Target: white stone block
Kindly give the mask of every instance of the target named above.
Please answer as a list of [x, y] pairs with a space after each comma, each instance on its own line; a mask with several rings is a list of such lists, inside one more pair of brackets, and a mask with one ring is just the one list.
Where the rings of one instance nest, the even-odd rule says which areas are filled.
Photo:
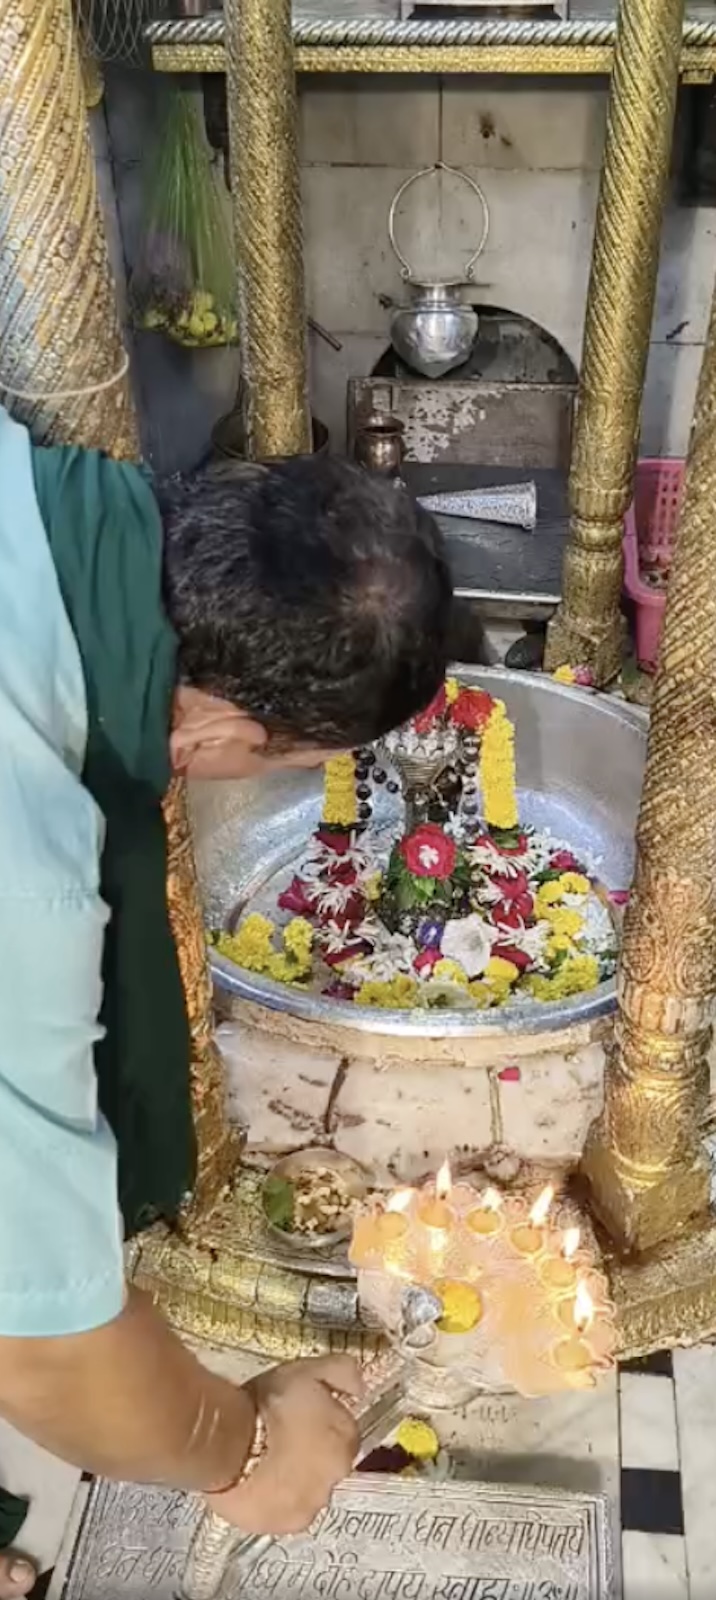
[[435, 1172], [447, 1156], [463, 1156], [467, 1162], [488, 1152], [494, 1140], [488, 1068], [481, 1066], [451, 1067], [444, 1062], [424, 1060], [413, 1065], [403, 1061], [385, 1070], [379, 1061], [351, 1060], [334, 1103], [330, 1120], [335, 1148], [370, 1167], [378, 1183], [412, 1182]]
[[606, 116], [607, 80], [561, 79], [553, 83], [543, 78], [500, 79], [493, 77], [454, 77], [443, 80], [442, 158], [452, 165], [529, 170], [576, 169], [599, 172], [601, 166]]
[[528, 1160], [539, 1162], [576, 1162], [581, 1154], [590, 1125], [601, 1110], [603, 1099], [604, 1050], [600, 1042], [593, 1043], [566, 1053], [551, 1051], [505, 1066], [498, 1075], [499, 1096], [504, 1145]]
[[296, 1149], [326, 1141], [325, 1117], [332, 1086], [341, 1058], [317, 1046], [309, 1049], [270, 1033], [253, 1029], [248, 1023], [231, 1021], [219, 1027], [216, 1036], [226, 1071], [227, 1108], [230, 1120], [247, 1128], [249, 1151], [277, 1155]]

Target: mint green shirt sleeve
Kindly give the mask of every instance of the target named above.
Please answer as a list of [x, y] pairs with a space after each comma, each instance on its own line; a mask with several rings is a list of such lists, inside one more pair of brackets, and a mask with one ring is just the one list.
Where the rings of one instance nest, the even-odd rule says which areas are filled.
[[117, 1202], [116, 1152], [113, 1136], [98, 1108], [93, 1046], [99, 1034], [102, 952], [107, 913], [98, 891], [103, 829], [102, 815], [80, 781], [88, 723], [79, 653], [64, 609], [34, 492], [29, 435], [0, 411], [0, 1131], [0, 1336], [66, 1335], [100, 1326], [120, 1313], [124, 1298], [121, 1222]]

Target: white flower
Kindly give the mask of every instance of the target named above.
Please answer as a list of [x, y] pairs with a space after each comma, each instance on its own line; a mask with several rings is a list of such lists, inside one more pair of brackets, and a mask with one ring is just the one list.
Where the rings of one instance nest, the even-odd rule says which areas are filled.
[[516, 929], [501, 929], [501, 937], [514, 948], [523, 951], [532, 961], [537, 962], [542, 960], [548, 939], [551, 934], [551, 928], [549, 922], [541, 921], [531, 927], [522, 926]]
[[338, 925], [335, 921], [329, 921], [320, 929], [319, 938], [320, 945], [328, 954], [338, 954], [344, 949], [357, 941], [357, 932], [350, 928]]
[[434, 867], [438, 867], [440, 863], [440, 853], [432, 846], [424, 845], [419, 848], [418, 853], [421, 865], [427, 869]]
[[420, 1004], [431, 1007], [449, 1009], [472, 1009], [474, 1005], [474, 1000], [465, 986], [452, 980], [432, 977], [421, 983], [419, 988]]
[[321, 916], [331, 915], [341, 911], [347, 906], [356, 891], [356, 884], [350, 885], [335, 884], [330, 886], [322, 886], [316, 891], [316, 906]]
[[362, 922], [355, 931], [355, 938], [374, 944], [373, 950], [358, 957], [345, 969], [349, 974], [380, 981], [389, 981], [400, 973], [414, 976], [413, 963], [416, 953], [416, 947], [410, 936], [389, 933], [387, 929], [371, 917]]
[[469, 979], [476, 978], [484, 972], [490, 959], [491, 951], [491, 942], [490, 931], [481, 917], [474, 913], [464, 918], [451, 920], [446, 923], [441, 942], [441, 951], [442, 955], [456, 961], [462, 968]]

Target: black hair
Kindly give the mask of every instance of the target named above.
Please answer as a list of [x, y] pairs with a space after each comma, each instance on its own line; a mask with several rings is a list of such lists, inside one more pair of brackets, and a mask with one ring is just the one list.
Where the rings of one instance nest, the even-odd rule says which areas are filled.
[[286, 460], [268, 466], [238, 465], [226, 471], [207, 471], [157, 488], [165, 533], [165, 603], [178, 639], [181, 680], [240, 706], [278, 740], [338, 749], [358, 746], [403, 723], [429, 703], [445, 676], [452, 589], [442, 538], [434, 520], [400, 487], [372, 476], [341, 458], [317, 457]]

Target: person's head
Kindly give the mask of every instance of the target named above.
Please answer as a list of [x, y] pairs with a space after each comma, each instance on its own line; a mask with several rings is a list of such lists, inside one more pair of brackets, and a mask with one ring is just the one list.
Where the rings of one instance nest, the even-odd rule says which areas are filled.
[[157, 489], [165, 533], [165, 604], [179, 642], [179, 684], [175, 700], [172, 757], [175, 769], [196, 777], [237, 777], [262, 772], [272, 765], [316, 766], [331, 755], [373, 741], [429, 704], [445, 675], [452, 588], [442, 540], [434, 520], [403, 490], [338, 458], [298, 458], [268, 466], [242, 466], [227, 472], [208, 471]]

